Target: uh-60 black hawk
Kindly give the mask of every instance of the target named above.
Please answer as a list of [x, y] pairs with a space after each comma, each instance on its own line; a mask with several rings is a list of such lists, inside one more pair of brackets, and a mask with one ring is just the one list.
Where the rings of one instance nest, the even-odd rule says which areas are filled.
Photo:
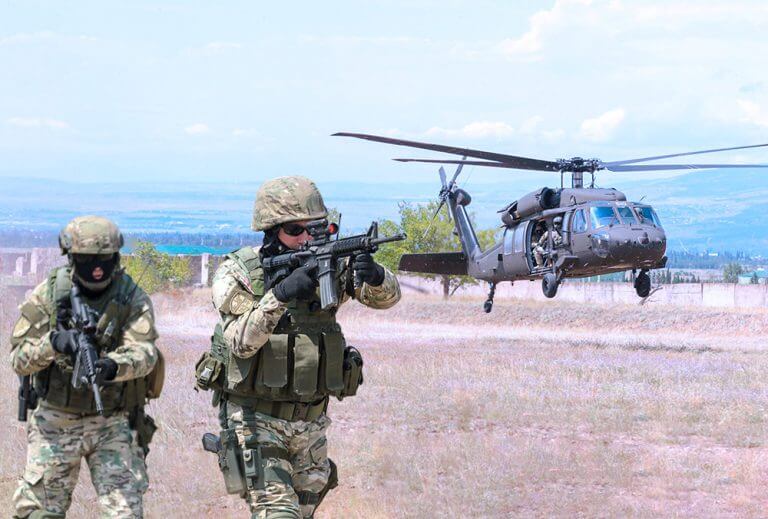
[[[461, 156], [461, 160], [399, 158], [395, 161], [458, 165], [453, 178], [448, 182], [442, 166], [439, 171], [442, 185], [439, 195], [440, 202], [435, 217], [447, 201], [463, 251], [403, 255], [398, 268], [404, 271], [450, 275], [468, 275], [489, 283], [490, 290], [483, 309], [490, 313], [497, 282], [541, 279], [543, 294], [549, 298], [555, 297], [562, 279], [632, 271], [635, 291], [643, 299], [651, 293], [650, 269], [666, 267], [666, 235], [657, 214], [649, 204], [628, 201], [623, 193], [615, 189], [596, 188], [594, 184], [596, 171], [637, 172], [664, 170], [726, 168], [766, 168], [768, 164], [637, 164], [641, 162], [716, 152], [768, 146], [764, 144], [713, 149], [606, 162], [578, 157], [548, 161], [492, 152], [357, 133], [336, 133], [335, 136], [353, 137], [383, 143], [435, 151]], [[528, 194], [499, 210], [504, 230], [502, 240], [483, 252], [465, 209], [471, 202], [471, 196], [455, 182], [465, 165], [553, 172], [560, 173], [562, 186], [558, 189], [545, 187]], [[565, 174], [571, 174], [571, 188], [563, 187]], [[585, 174], [591, 177], [590, 185], [584, 186]]]

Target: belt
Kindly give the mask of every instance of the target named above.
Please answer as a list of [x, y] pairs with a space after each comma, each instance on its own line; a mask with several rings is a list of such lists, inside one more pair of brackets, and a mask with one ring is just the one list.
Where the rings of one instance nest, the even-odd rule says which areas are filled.
[[288, 421], [313, 421], [320, 417], [327, 409], [329, 398], [325, 397], [317, 401], [308, 403], [279, 401], [262, 400], [232, 395], [225, 395], [225, 399], [244, 408], [276, 418]]

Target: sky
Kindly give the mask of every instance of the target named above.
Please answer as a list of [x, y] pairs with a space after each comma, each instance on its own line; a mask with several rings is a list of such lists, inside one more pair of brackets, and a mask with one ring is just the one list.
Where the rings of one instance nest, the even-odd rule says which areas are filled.
[[[399, 182], [433, 177], [432, 166], [392, 163], [389, 158], [401, 156], [426, 157], [430, 153], [329, 136], [336, 131], [359, 131], [478, 148], [551, 160], [576, 155], [613, 160], [696, 149], [768, 142], [768, 1], [629, 1], [565, 0], [526, 2], [475, 0], [332, 1], [318, 2], [99, 1], [7, 0], [0, 5], [0, 177], [34, 177], [82, 182], [127, 182], [150, 186], [156, 182], [258, 182], [277, 175], [304, 174], [320, 182]], [[517, 174], [523, 183], [544, 175], [549, 186], [560, 181], [554, 174], [471, 170], [474, 182], [496, 182]], [[750, 150], [717, 156], [719, 162], [768, 162], [768, 151]], [[608, 174], [612, 183], [637, 179], [636, 174]]]

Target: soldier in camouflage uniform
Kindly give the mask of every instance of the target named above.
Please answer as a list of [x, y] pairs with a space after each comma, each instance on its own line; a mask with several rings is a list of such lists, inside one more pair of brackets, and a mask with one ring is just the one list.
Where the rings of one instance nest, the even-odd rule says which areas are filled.
[[[16, 518], [65, 518], [77, 480], [82, 456], [86, 459], [104, 518], [142, 518], [142, 498], [148, 484], [144, 458], [155, 424], [142, 412], [146, 398], [156, 396], [159, 353], [154, 344], [157, 337], [152, 306], [148, 297], [119, 267], [122, 236], [114, 223], [99, 216], [77, 217], [62, 230], [59, 242], [69, 261], [69, 265], [53, 270], [46, 281], [37, 286], [20, 308], [21, 314], [12, 332], [10, 358], [14, 371], [21, 376], [30, 376], [39, 402], [29, 418], [27, 464], [13, 499]], [[78, 285], [83, 301], [100, 316], [94, 342], [99, 349], [98, 368], [104, 412], [102, 417], [96, 413], [93, 393], [87, 384], [75, 389], [71, 384], [77, 330], [71, 328], [71, 310], [68, 299], [73, 283]]]
[[[297, 248], [309, 239], [304, 223], [327, 216], [326, 207], [314, 183], [304, 177], [281, 177], [264, 183], [257, 192], [252, 229], [264, 232], [264, 242], [261, 248], [246, 247], [229, 255], [215, 273], [212, 290], [213, 302], [222, 319], [214, 333], [211, 351], [202, 356], [196, 367], [198, 387], [214, 390], [214, 405], [220, 406], [221, 442], [218, 461], [229, 493], [240, 494], [248, 502], [253, 518], [281, 519], [311, 517], [328, 490], [336, 485], [336, 466], [327, 458], [326, 432], [331, 422], [326, 413], [329, 397], [353, 396], [362, 380], [362, 358], [355, 348], [347, 346], [335, 317], [335, 310], [321, 311], [315, 278], [300, 267], [270, 289], [265, 289], [261, 259]], [[399, 284], [393, 274], [375, 262], [370, 254], [360, 254], [351, 261], [340, 261], [336, 271], [341, 304], [352, 298], [373, 309], [391, 308], [400, 298]], [[364, 282], [359, 287], [352, 283], [354, 273]]]

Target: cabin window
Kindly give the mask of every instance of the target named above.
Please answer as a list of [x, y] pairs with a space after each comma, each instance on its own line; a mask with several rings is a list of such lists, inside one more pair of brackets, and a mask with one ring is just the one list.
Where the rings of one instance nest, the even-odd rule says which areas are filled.
[[612, 207], [608, 206], [595, 206], [590, 208], [590, 219], [593, 229], [596, 229], [616, 223], [619, 221]]
[[574, 233], [584, 233], [587, 229], [587, 224], [584, 212], [584, 210], [579, 210], [574, 213], [572, 220], [572, 226], [571, 228]]
[[640, 219], [641, 223], [650, 224], [660, 228], [662, 227], [659, 219], [655, 211], [651, 207], [647, 206], [634, 206]]
[[634, 213], [633, 212], [630, 207], [624, 206], [617, 207], [620, 216], [623, 223], [633, 225], [638, 223]]

